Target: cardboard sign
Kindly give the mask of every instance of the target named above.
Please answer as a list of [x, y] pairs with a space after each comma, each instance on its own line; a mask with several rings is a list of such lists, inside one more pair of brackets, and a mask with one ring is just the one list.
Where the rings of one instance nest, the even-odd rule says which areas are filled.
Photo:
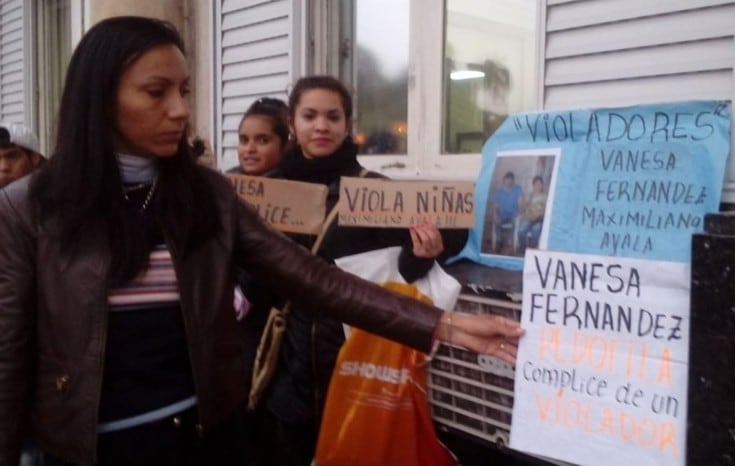
[[[482, 148], [483, 164], [477, 181], [476, 204], [476, 225], [461, 256], [485, 265], [522, 270], [524, 247], [581, 253], [682, 262], [689, 262], [691, 249], [688, 245], [693, 233], [702, 231], [705, 213], [718, 212], [730, 142], [730, 103], [722, 101], [694, 101], [615, 108], [584, 109], [510, 115]], [[541, 204], [546, 203], [543, 221], [537, 222], [530, 235], [518, 200], [535, 196], [536, 180], [540, 180]]]
[[439, 228], [468, 228], [474, 225], [474, 186], [473, 182], [443, 181], [412, 181], [342, 177], [338, 207], [338, 225], [343, 226], [354, 226], [384, 228], [403, 228], [423, 222], [431, 222]]
[[650, 465], [685, 465], [689, 329], [689, 294], [690, 266], [684, 263], [528, 250], [524, 263], [522, 325], [526, 332], [520, 343], [515, 374], [515, 392], [510, 443], [512, 448], [585, 466]]
[[233, 183], [238, 194], [254, 207], [262, 217], [277, 230], [286, 232], [314, 234], [318, 233], [324, 220], [326, 205], [327, 187], [319, 184], [308, 183], [242, 175], [226, 174]]

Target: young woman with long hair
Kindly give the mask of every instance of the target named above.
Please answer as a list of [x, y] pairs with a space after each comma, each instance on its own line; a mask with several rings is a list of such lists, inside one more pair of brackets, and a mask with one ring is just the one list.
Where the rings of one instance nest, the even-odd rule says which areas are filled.
[[[327, 390], [338, 353], [344, 341], [342, 322], [327, 312], [292, 312], [289, 319], [277, 372], [264, 401], [262, 437], [264, 466], [290, 465], [295, 466], [309, 466], [314, 455]], [[341, 177], [385, 178], [378, 173], [366, 170], [357, 159], [358, 147], [351, 137], [353, 101], [350, 93], [343, 83], [332, 76], [305, 76], [296, 82], [289, 96], [289, 121], [294, 147], [285, 154], [276, 175], [291, 180], [322, 184], [328, 187], [327, 208], [331, 209], [339, 201]], [[466, 241], [467, 230], [441, 231], [427, 222], [407, 229], [352, 227], [341, 226], [333, 222], [324, 236], [319, 255], [330, 262], [342, 257], [388, 247], [402, 246], [398, 268], [405, 281], [411, 282], [425, 275], [437, 260], [441, 261], [459, 251]], [[301, 235], [294, 239], [309, 248], [314, 238]]]

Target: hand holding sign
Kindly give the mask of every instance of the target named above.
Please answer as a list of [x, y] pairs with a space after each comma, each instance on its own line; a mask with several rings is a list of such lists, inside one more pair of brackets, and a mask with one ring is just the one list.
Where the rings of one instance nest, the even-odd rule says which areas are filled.
[[443, 242], [441, 234], [437, 227], [431, 223], [426, 222], [417, 225], [411, 226], [409, 230], [413, 246], [413, 255], [419, 258], [428, 258], [430, 259], [438, 257], [444, 250]]

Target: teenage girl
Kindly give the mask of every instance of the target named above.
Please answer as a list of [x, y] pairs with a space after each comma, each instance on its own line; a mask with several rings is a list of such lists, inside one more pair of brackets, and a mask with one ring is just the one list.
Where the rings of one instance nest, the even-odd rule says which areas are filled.
[[279, 164], [288, 144], [289, 129], [287, 122], [288, 110], [286, 104], [280, 99], [265, 97], [257, 100], [250, 106], [241, 119], [238, 130], [238, 153], [239, 165], [227, 170], [227, 173], [242, 174], [253, 176], [269, 176]]
[[[326, 392], [338, 352], [344, 341], [342, 323], [317, 309], [310, 312], [292, 311], [289, 319], [277, 371], [265, 400], [266, 409], [265, 442], [271, 442], [265, 450], [269, 456], [264, 463], [270, 466], [282, 465], [309, 466], [314, 453]], [[291, 180], [323, 184], [329, 188], [327, 206], [329, 210], [338, 202], [341, 177], [354, 177], [383, 178], [380, 174], [366, 171], [357, 160], [358, 147], [351, 138], [352, 100], [349, 92], [339, 80], [329, 76], [310, 76], [297, 81], [289, 96], [289, 124], [295, 146], [286, 153], [279, 169], [281, 177]], [[466, 239], [466, 232], [443, 234], [432, 224], [426, 223], [407, 229], [350, 227], [339, 226], [334, 221], [325, 234], [319, 255], [329, 261], [345, 256], [392, 246], [402, 246], [398, 269], [408, 283], [425, 275], [435, 262], [458, 252]], [[296, 237], [298, 241], [309, 248], [314, 237]], [[445, 238], [449, 247], [445, 249]]]

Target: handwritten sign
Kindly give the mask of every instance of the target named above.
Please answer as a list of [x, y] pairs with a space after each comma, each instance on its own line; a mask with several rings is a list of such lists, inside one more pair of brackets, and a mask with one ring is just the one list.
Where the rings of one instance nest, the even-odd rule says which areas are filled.
[[422, 181], [404, 181], [377, 179], [342, 177], [338, 207], [338, 224], [342, 226], [355, 226], [385, 228], [396, 227], [404, 228], [414, 224], [430, 222], [441, 228], [468, 228], [474, 225], [474, 184], [470, 182]]
[[233, 183], [238, 194], [254, 207], [265, 220], [276, 229], [287, 232], [315, 234], [319, 232], [325, 217], [327, 187], [323, 185], [243, 175], [226, 174]]
[[529, 250], [525, 257], [522, 320], [526, 333], [520, 344], [515, 376], [515, 394], [510, 446], [523, 451], [589, 466], [646, 465], [685, 465], [686, 406], [689, 332], [689, 268], [688, 264]]
[[[728, 103], [719, 101], [697, 101], [631, 107], [522, 114], [509, 117], [483, 147], [483, 165], [477, 183], [477, 221], [462, 256], [484, 264], [519, 270], [523, 268], [522, 259], [492, 256], [481, 247], [490, 230], [488, 218], [493, 197], [490, 186], [498, 177], [498, 153], [553, 150], [558, 153], [558, 168], [553, 180], [555, 193], [549, 216], [544, 221], [548, 230], [547, 249], [560, 251], [683, 262], [689, 261], [690, 250], [687, 246], [693, 233], [702, 231], [704, 214], [718, 211], [730, 138], [730, 108]], [[521, 186], [524, 194], [530, 193], [529, 187]]]

